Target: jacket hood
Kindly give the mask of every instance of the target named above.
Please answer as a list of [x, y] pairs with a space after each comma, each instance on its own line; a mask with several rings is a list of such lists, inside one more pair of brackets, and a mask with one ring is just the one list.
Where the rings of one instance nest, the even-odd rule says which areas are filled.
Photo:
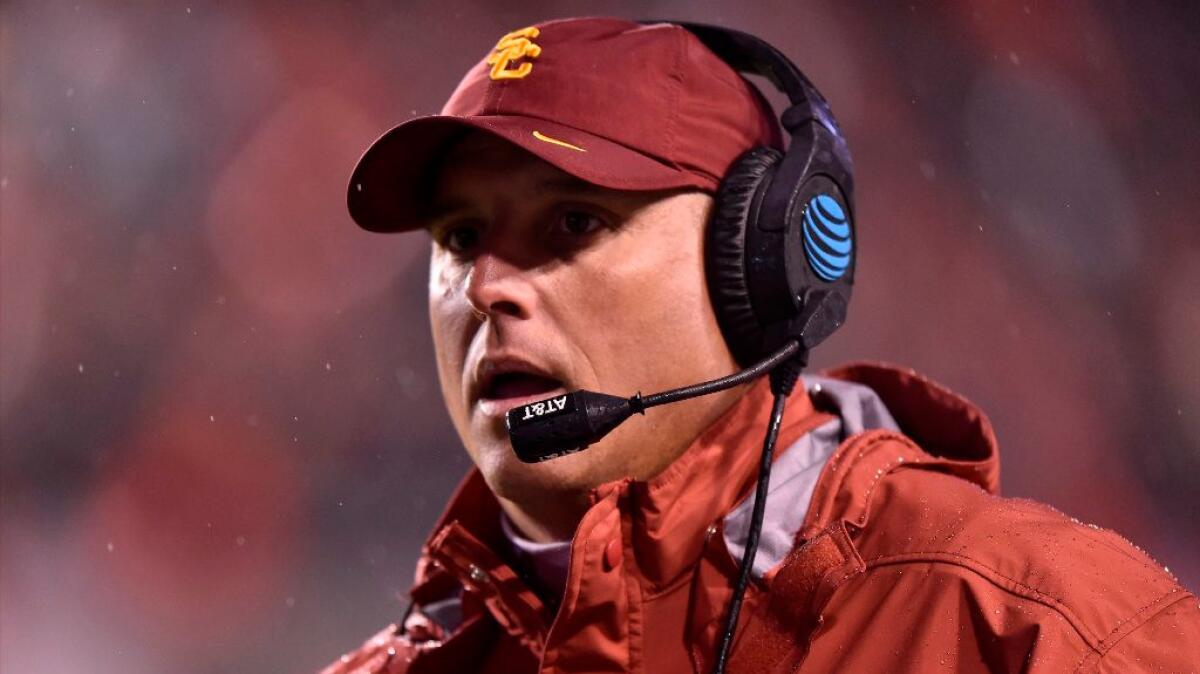
[[828, 377], [865, 385], [881, 398], [903, 433], [933, 458], [923, 465], [963, 478], [994, 494], [999, 492], [999, 458], [998, 445], [991, 423], [978, 407], [962, 396], [910, 369], [876, 362], [857, 362], [823, 372]]

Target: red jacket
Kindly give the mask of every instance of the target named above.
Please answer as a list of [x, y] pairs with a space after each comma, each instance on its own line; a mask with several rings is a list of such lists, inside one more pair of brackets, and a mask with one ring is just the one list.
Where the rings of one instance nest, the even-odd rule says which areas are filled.
[[[1200, 672], [1200, 604], [1146, 554], [1115, 533], [1073, 520], [1044, 504], [997, 497], [999, 457], [988, 420], [967, 401], [910, 371], [859, 364], [832, 372], [832, 377], [863, 383], [880, 395], [904, 432], [874, 430], [855, 434], [841, 443], [822, 469], [792, 552], [748, 589], [728, 672]], [[708, 672], [737, 567], [720, 534], [725, 515], [750, 493], [770, 400], [765, 383], [759, 383], [675, 462], [650, 482], [621, 481], [599, 486], [572, 542], [568, 584], [560, 607], [553, 614], [505, 561], [498, 504], [477, 472], [469, 474], [425, 545], [412, 594], [417, 606], [402, 632], [395, 624], [325, 670], [323, 674], [458, 672]], [[784, 448], [832, 417], [802, 394], [790, 399], [777, 446]], [[448, 635], [421, 612], [461, 590], [461, 621]]]

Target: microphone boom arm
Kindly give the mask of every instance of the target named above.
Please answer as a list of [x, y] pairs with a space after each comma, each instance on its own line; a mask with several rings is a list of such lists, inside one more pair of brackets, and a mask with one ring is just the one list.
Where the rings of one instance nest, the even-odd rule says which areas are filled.
[[731, 388], [759, 377], [794, 359], [801, 358], [802, 344], [800, 340], [791, 340], [770, 356], [742, 371], [711, 381], [643, 396], [639, 393], [628, 398], [584, 390], [580, 390], [515, 407], [506, 413], [505, 422], [512, 446], [519, 459], [529, 463], [540, 462], [581, 450], [600, 439], [634, 413], [643, 413], [648, 408], [684, 400]]
[[800, 344], [796, 341], [790, 341], [782, 348], [761, 361], [742, 371], [711, 381], [670, 390], [647, 396], [633, 396], [640, 399], [642, 408], [650, 408], [720, 391], [745, 383], [766, 374], [791, 357], [799, 350]]

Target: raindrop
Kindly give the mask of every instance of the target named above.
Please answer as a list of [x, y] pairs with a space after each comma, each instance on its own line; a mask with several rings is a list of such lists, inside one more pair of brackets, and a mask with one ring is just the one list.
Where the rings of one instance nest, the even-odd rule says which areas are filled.
[[923, 177], [928, 181], [934, 181], [936, 178], [936, 168], [932, 162], [926, 160], [919, 162], [918, 167]]
[[106, 547], [107, 551], [110, 553], [114, 552], [115, 548], [114, 542], [110, 541], [108, 541]]

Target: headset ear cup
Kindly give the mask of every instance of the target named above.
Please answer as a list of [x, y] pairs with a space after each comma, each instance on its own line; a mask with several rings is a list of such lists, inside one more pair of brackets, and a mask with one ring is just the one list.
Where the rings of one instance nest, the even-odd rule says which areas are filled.
[[718, 189], [707, 232], [706, 271], [710, 296], [720, 328], [735, 359], [744, 367], [762, 358], [763, 328], [752, 306], [745, 265], [746, 230], [762, 192], [762, 187], [782, 158], [782, 153], [770, 147], [757, 147], [746, 152], [733, 163]]

